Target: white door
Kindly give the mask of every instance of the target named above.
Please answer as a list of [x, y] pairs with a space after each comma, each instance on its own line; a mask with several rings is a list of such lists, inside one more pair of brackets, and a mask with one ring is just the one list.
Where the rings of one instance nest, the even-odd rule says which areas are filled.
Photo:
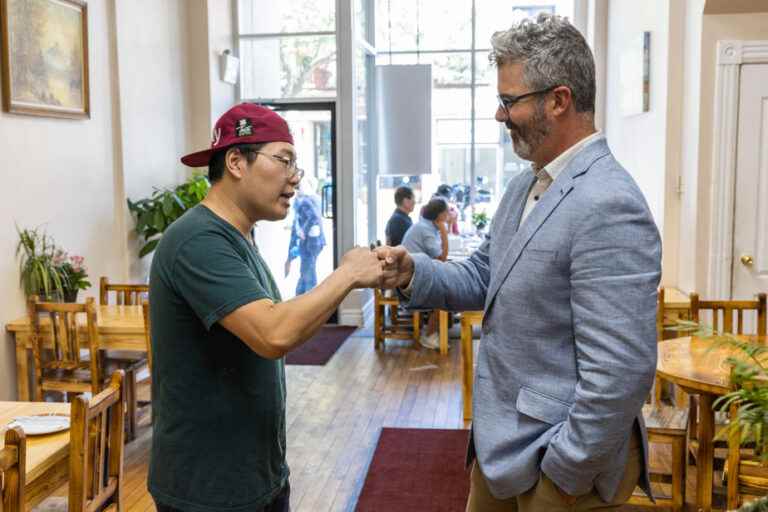
[[750, 299], [759, 292], [768, 292], [768, 64], [743, 65], [741, 69], [735, 212], [732, 299]]

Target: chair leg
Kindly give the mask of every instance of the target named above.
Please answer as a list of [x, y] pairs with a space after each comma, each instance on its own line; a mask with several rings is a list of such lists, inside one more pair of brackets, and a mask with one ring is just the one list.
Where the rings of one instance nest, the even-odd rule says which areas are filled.
[[126, 372], [125, 388], [126, 390], [127, 417], [126, 430], [126, 442], [133, 441], [136, 437], [137, 423], [136, 425], [137, 409], [136, 382], [136, 374], [135, 370], [130, 370]]
[[683, 512], [685, 503], [686, 467], [687, 454], [686, 451], [686, 440], [683, 436], [673, 441], [672, 449], [672, 512]]
[[382, 347], [383, 349], [384, 341], [383, 333], [385, 317], [384, 319], [385, 311], [385, 307], [380, 305], [376, 304], [374, 310], [375, 308], [374, 317], [374, 335], [375, 349], [379, 351]]

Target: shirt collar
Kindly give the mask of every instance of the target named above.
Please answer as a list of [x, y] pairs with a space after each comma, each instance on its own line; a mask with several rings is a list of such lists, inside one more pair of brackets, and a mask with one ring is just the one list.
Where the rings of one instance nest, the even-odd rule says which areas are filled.
[[541, 171], [545, 171], [550, 176], [552, 181], [555, 181], [559, 175], [565, 169], [572, 159], [579, 151], [591, 143], [604, 137], [603, 133], [598, 131], [582, 139], [567, 149], [542, 169], [538, 171], [534, 168], [534, 171], [538, 178]]

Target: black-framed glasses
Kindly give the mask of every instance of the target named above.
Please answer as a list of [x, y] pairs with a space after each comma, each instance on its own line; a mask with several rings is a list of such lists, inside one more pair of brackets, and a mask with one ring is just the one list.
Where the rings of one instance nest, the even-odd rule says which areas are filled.
[[259, 151], [255, 151], [254, 153], [263, 155], [271, 158], [279, 162], [284, 166], [288, 179], [291, 180], [297, 177], [299, 181], [304, 177], [305, 171], [302, 169], [297, 167], [296, 161], [283, 157], [283, 156], [271, 154]]
[[507, 95], [496, 95], [499, 103], [499, 108], [508, 113], [509, 109], [525, 98], [550, 92], [560, 86], [556, 85], [515, 96]]

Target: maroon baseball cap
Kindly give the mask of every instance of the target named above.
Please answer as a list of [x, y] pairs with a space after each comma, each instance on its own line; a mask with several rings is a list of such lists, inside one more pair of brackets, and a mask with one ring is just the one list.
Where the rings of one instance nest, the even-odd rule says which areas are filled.
[[284, 119], [269, 108], [250, 103], [242, 103], [231, 108], [220, 117], [215, 126], [210, 148], [181, 157], [181, 163], [191, 167], [204, 167], [209, 165], [211, 157], [215, 152], [226, 149], [237, 144], [251, 144], [273, 142], [285, 142], [293, 144], [294, 142], [288, 126]]

